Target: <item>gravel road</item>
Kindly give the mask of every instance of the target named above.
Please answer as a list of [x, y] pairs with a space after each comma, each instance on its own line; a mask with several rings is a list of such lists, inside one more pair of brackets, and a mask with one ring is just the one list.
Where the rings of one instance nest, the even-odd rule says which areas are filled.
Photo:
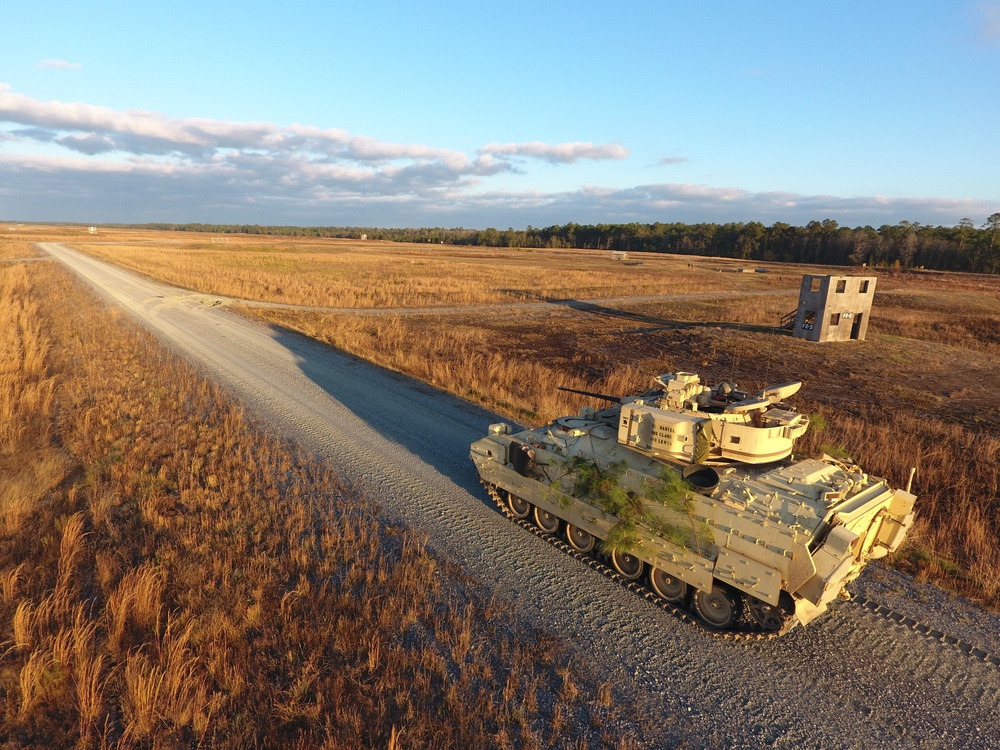
[[[739, 748], [1000, 748], [1000, 667], [933, 640], [853, 603], [839, 604], [829, 616], [774, 641], [747, 643], [722, 641], [678, 621], [502, 518], [488, 499], [468, 458], [468, 447], [497, 416], [403, 376], [382, 370], [305, 338], [238, 317], [209, 297], [162, 285], [55, 244], [39, 245], [217, 381], [253, 412], [336, 467], [380, 502], [386, 514], [426, 533], [433, 549], [498, 596], [513, 602], [522, 621], [560, 635], [581, 661], [613, 681], [662, 731], [639, 737], [649, 747], [671, 746], [686, 740], [696, 746]], [[872, 565], [853, 590], [991, 653], [1000, 653], [1000, 619], [961, 599]]]

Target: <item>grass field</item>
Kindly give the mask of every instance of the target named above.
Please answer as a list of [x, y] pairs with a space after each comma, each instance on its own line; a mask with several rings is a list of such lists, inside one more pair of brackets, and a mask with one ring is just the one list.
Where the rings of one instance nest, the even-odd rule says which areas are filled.
[[[406, 529], [379, 527], [370, 501], [353, 495], [330, 473], [253, 428], [214, 388], [111, 311], [103, 310], [53, 263], [0, 263], [0, 469], [8, 480], [0, 490], [0, 744], [90, 747], [405, 747], [415, 745], [573, 746], [581, 727], [616, 747], [630, 744], [613, 730], [622, 712], [609, 688], [567, 662], [561, 647], [543, 634], [515, 638], [501, 603], [480, 600], [447, 575]], [[771, 266], [769, 274], [719, 273], [739, 265], [716, 260], [639, 256], [640, 265], [613, 264], [603, 253], [492, 251], [261, 238], [233, 238], [227, 243], [172, 233], [100, 232], [96, 238], [77, 227], [23, 227], [0, 239], [0, 259], [32, 256], [34, 241], [61, 241], [167, 280], [217, 294], [319, 306], [394, 307], [468, 305], [462, 312], [394, 315], [241, 307], [242, 313], [302, 332], [533, 425], [588, 402], [555, 390], [559, 384], [617, 394], [639, 391], [658, 373], [690, 369], [710, 382], [735, 378], [747, 390], [795, 378], [805, 382], [795, 402], [814, 419], [800, 450], [848, 452], [872, 472], [903, 486], [913, 465], [919, 522], [893, 565], [1000, 609], [1000, 335], [1000, 279], [959, 274], [881, 274], [867, 341], [816, 346], [774, 329], [778, 317], [795, 307], [801, 272], [842, 270]], [[601, 305], [600, 298], [714, 291], [726, 294]], [[548, 303], [524, 310], [495, 306], [518, 300]], [[338, 517], [326, 515], [329, 497], [340, 498]]]
[[[604, 252], [471, 248], [341, 240], [232, 236], [215, 237], [177, 233], [143, 233], [127, 236], [111, 234], [85, 246], [88, 253], [164, 281], [197, 291], [246, 299], [297, 305], [349, 308], [443, 307], [572, 298], [613, 297], [742, 289], [770, 289], [780, 282], [769, 275], [717, 273], [719, 267], [734, 267], [733, 263], [705, 259], [696, 261], [668, 256], [646, 255], [641, 264], [615, 262]], [[697, 280], [691, 275], [697, 262]]]
[[[788, 379], [804, 380], [799, 406], [822, 415], [827, 428], [810, 432], [803, 447], [841, 446], [874, 472], [904, 484], [911, 466], [918, 467], [914, 488], [921, 494], [919, 526], [900, 564], [993, 606], [1000, 606], [1000, 558], [997, 437], [1000, 433], [1000, 398], [995, 387], [1000, 345], [1000, 282], [996, 277], [930, 273], [880, 273], [868, 342], [815, 346], [773, 329], [780, 316], [796, 306], [800, 273], [844, 271], [770, 264], [768, 274], [726, 273], [741, 266], [732, 260], [633, 254], [628, 265], [610, 260], [606, 253], [560, 250], [498, 250], [272, 237], [224, 237], [148, 232], [101, 232], [95, 237], [78, 228], [23, 227], [18, 240], [81, 241], [80, 248], [152, 276], [202, 291], [241, 298], [303, 305], [360, 308], [362, 314], [244, 307], [245, 313], [291, 328], [458, 394], [529, 424], [579, 407], [581, 400], [556, 391], [557, 384], [624, 394], [645, 387], [654, 373], [684, 369], [699, 372], [708, 380], [736, 377], [746, 389]], [[409, 315], [363, 315], [363, 309], [420, 307], [472, 306], [460, 313]], [[710, 297], [601, 305], [601, 297], [706, 294]], [[548, 303], [541, 309], [504, 309], [490, 306], [523, 301]]]
[[[424, 550], [422, 539], [403, 528], [385, 526], [372, 502], [345, 487], [333, 473], [258, 430], [217, 389], [118, 313], [100, 303], [56, 263], [0, 264], [0, 521], [0, 747], [109, 748], [583, 747], [595, 742], [623, 748], [635, 744], [614, 729], [626, 708], [616, 706], [612, 689], [572, 665], [560, 644], [544, 633], [527, 633], [513, 622], [506, 603], [486, 600]], [[0, 249], [15, 258], [25, 249], [5, 240]]]
[[[996, 295], [990, 312], [955, 314], [944, 331], [922, 326], [924, 295], [886, 296], [869, 329], [869, 341], [822, 346], [792, 338], [756, 321], [775, 320], [786, 308], [780, 298], [759, 298], [746, 303], [665, 303], [615, 307], [614, 312], [556, 309], [545, 314], [489, 313], [462, 316], [370, 318], [277, 310], [252, 312], [274, 323], [294, 329], [472, 399], [525, 423], [534, 424], [576, 409], [587, 400], [555, 391], [558, 384], [612, 394], [636, 393], [649, 385], [651, 374], [681, 370], [699, 372], [710, 382], [736, 378], [744, 388], [757, 389], [771, 383], [800, 378], [806, 384], [795, 400], [801, 409], [818, 417], [799, 450], [849, 453], [871, 472], [904, 487], [911, 467], [917, 467], [914, 489], [920, 495], [918, 523], [905, 551], [894, 563], [993, 607], [1000, 606], [1000, 414], [995, 386], [998, 367], [996, 344], [977, 332], [999, 317]], [[986, 295], [978, 295], [977, 304], [988, 305]]]
[[[1000, 606], [1000, 398], [995, 387], [1000, 347], [1000, 280], [991, 277], [926, 273], [881, 273], [867, 342], [819, 345], [797, 340], [773, 328], [782, 314], [796, 307], [801, 272], [839, 273], [844, 270], [770, 265], [770, 273], [725, 273], [741, 267], [736, 261], [633, 254], [628, 265], [612, 262], [606, 253], [558, 250], [506, 251], [281, 238], [232, 237], [226, 243], [179, 234], [121, 233], [83, 249], [148, 274], [205, 291], [251, 299], [337, 307], [478, 306], [479, 310], [425, 315], [373, 315], [245, 307], [244, 312], [311, 336], [470, 399], [525, 423], [537, 423], [580, 406], [583, 400], [555, 391], [559, 384], [612, 393], [630, 393], [646, 387], [655, 373], [680, 370], [700, 372], [706, 380], [736, 379], [748, 390], [792, 378], [805, 381], [797, 403], [826, 427], [808, 432], [801, 449], [847, 451], [874, 473], [904, 486], [911, 466], [917, 468], [914, 488], [920, 497], [918, 526], [895, 564], [995, 608]], [[700, 293], [715, 291], [715, 297], [601, 305], [600, 298]], [[545, 301], [544, 309], [516, 310], [490, 306], [513, 301]], [[586, 306], [570, 301], [599, 300]]]

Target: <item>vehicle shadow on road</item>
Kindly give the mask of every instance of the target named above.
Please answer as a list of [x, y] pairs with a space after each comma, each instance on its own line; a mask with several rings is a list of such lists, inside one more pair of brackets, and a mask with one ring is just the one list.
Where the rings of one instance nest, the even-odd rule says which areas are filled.
[[486, 502], [486, 496], [469, 456], [470, 444], [487, 434], [488, 424], [504, 419], [498, 415], [405, 375], [378, 366], [324, 344], [279, 327], [271, 326], [276, 341], [294, 355], [303, 374], [377, 433], [414, 455], [462, 488]]

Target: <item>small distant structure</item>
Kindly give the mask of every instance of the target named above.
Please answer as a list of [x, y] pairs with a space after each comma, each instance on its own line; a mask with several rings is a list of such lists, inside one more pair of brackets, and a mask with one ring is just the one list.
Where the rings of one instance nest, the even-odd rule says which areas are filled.
[[877, 278], [873, 276], [853, 276], [815, 275], [805, 274], [802, 281], [798, 308], [782, 318], [782, 326], [791, 330], [795, 337], [817, 342], [865, 340]]
[[628, 259], [628, 253], [625, 251], [611, 251], [611, 259], [614, 261], [624, 261]]
[[368, 235], [366, 233], [362, 233], [360, 238], [362, 241], [366, 241], [368, 239]]
[[88, 229], [89, 234], [93, 235], [97, 233], [97, 228], [94, 226], [90, 226]]

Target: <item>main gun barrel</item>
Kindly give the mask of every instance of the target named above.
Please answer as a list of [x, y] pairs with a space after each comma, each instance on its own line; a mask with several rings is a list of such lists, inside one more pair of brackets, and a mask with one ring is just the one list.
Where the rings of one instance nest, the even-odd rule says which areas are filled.
[[560, 386], [556, 388], [561, 391], [569, 392], [600, 399], [618, 404], [622, 403], [622, 398], [594, 392], [591, 392], [565, 387]]

